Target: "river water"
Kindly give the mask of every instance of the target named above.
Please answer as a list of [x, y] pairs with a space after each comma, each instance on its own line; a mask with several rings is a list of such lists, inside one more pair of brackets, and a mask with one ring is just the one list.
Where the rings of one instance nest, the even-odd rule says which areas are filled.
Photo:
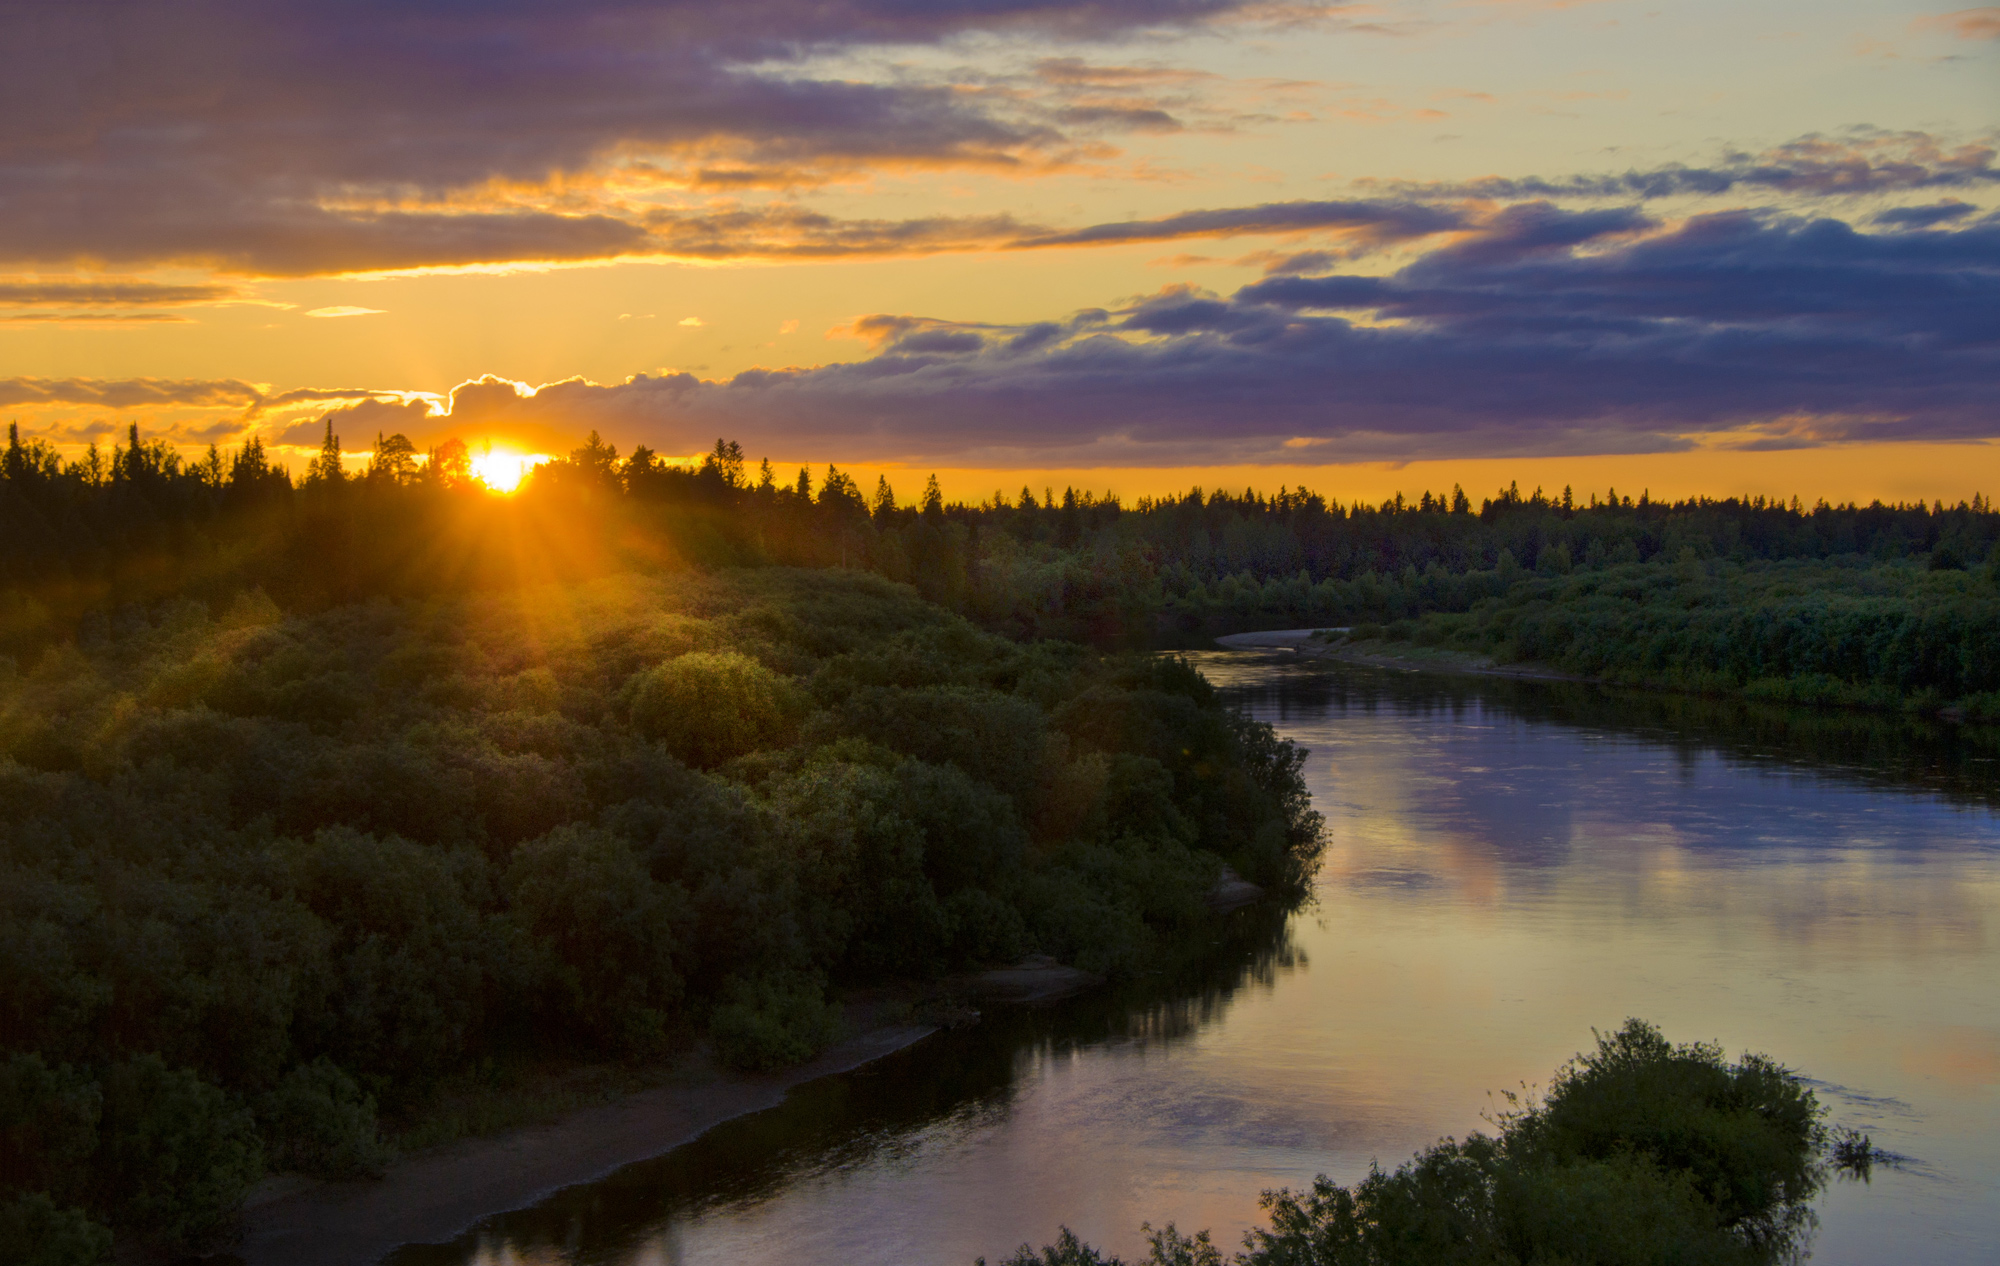
[[1820, 1199], [1814, 1263], [1991, 1263], [2000, 1254], [2000, 767], [1974, 734], [1863, 717], [1768, 710], [1576, 686], [1484, 681], [1301, 663], [1287, 653], [1215, 652], [1192, 657], [1239, 705], [1311, 750], [1307, 774], [1330, 841], [1314, 904], [1298, 912], [1244, 911], [1191, 966], [1048, 1009], [1003, 1011], [860, 1071], [803, 1087], [781, 1108], [724, 1125], [692, 1145], [484, 1224], [455, 1244], [403, 1248], [394, 1266], [682, 1266], [791, 1262], [968, 1263], [1071, 1228], [1102, 1249], [1142, 1254], [1141, 1221], [1209, 1229], [1227, 1246], [1257, 1219], [1259, 1190], [1392, 1166], [1439, 1137], [1480, 1129], [1498, 1091], [1536, 1084], [1601, 1030], [1644, 1016], [1672, 1037], [1766, 1052], [1812, 1077], [1835, 1122], [1860, 1127], [1901, 1160]]

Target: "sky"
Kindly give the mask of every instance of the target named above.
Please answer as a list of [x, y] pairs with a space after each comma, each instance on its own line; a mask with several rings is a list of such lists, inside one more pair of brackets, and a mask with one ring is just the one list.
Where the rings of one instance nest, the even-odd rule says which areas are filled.
[[1133, 497], [1187, 487], [1305, 485], [1343, 498], [1508, 483], [1855, 499], [1960, 498], [2000, 488], [2000, 10], [1888, 0], [1396, 0], [1359, 6], [1295, 0], [740, 0], [729, 5], [623, 0], [189, 0], [173, 4], [0, 2], [0, 416], [68, 451], [140, 430], [192, 450], [259, 437], [299, 465], [331, 424], [353, 455], [387, 432], [520, 454], [564, 453], [588, 432], [680, 459], [729, 437], [783, 469], [828, 463], [917, 485], [934, 470], [954, 497], [1069, 483]]

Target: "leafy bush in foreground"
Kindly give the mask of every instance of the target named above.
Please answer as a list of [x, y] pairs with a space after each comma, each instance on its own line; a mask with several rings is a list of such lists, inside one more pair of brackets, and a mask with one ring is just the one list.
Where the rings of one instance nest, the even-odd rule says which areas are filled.
[[[1641, 1266], [1750, 1266], [1782, 1260], [1800, 1245], [1810, 1220], [1808, 1204], [1824, 1181], [1830, 1138], [1814, 1095], [1798, 1077], [1761, 1055], [1747, 1055], [1732, 1065], [1713, 1044], [1672, 1045], [1653, 1026], [1633, 1019], [1557, 1073], [1546, 1099], [1503, 1114], [1498, 1135], [1442, 1141], [1387, 1174], [1377, 1167], [1350, 1189], [1321, 1176], [1307, 1192], [1267, 1191], [1262, 1203], [1270, 1222], [1249, 1232], [1232, 1266]], [[1190, 1239], [1172, 1228], [1148, 1229], [1150, 1266], [1224, 1266], [1225, 1258], [1204, 1232]], [[1056, 1243], [1037, 1251], [1024, 1244], [1003, 1266], [1120, 1266], [1064, 1230]]]

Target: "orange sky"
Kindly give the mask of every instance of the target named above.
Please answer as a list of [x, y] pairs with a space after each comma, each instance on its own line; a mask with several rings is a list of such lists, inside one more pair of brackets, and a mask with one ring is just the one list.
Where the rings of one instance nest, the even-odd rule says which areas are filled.
[[[1631, 456], [1519, 458], [1307, 466], [1226, 466], [1185, 468], [1000, 471], [943, 469], [936, 472], [949, 498], [977, 501], [1003, 488], [1011, 500], [1025, 482], [1040, 497], [1045, 486], [1115, 491], [1125, 500], [1185, 490], [1191, 486], [1240, 492], [1248, 486], [1267, 494], [1281, 485], [1306, 488], [1347, 503], [1358, 498], [1375, 504], [1401, 491], [1412, 500], [1423, 492], [1448, 492], [1454, 483], [1462, 485], [1475, 503], [1516, 480], [1526, 495], [1538, 485], [1556, 495], [1565, 484], [1575, 487], [1578, 500], [1616, 488], [1622, 496], [1648, 491], [1656, 498], [1755, 496], [1845, 502], [1943, 500], [1949, 504], [2000, 491], [2000, 442], [1947, 444], [1873, 444], [1768, 452], [1709, 451]], [[921, 488], [926, 471], [857, 467], [870, 488], [877, 473], [885, 473], [901, 498]]]

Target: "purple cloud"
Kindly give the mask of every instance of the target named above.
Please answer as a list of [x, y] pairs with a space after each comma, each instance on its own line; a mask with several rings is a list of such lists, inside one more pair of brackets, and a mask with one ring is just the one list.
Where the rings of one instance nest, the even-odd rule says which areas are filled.
[[1625, 173], [1521, 178], [1491, 177], [1467, 182], [1362, 182], [1403, 198], [1482, 199], [1505, 200], [1552, 198], [1654, 199], [1693, 195], [1718, 195], [1742, 189], [1809, 197], [1875, 195], [1934, 189], [1976, 189], [2000, 184], [1999, 157], [1990, 141], [1953, 145], [1924, 132], [1888, 133], [1862, 129], [1845, 138], [1810, 134], [1756, 154], [1736, 151], [1708, 165], [1673, 164]]
[[[662, 249], [644, 223], [477, 191], [663, 164], [721, 181], [751, 171], [782, 180], [889, 162], [1017, 166], [1067, 145], [1061, 120], [1039, 120], [934, 83], [854, 83], [802, 73], [803, 58], [860, 46], [931, 43], [972, 32], [1031, 32], [1086, 39], [1223, 21], [1246, 8], [1245, 0], [984, 0], [970, 4], [916, 4], [895, 0], [756, 0], [723, 6], [691, 0], [510, 0], [497, 4], [372, 0], [334, 5], [296, 0], [199, 0], [160, 7], [80, 0], [21, 13], [0, 42], [0, 256], [17, 264], [195, 262], [248, 273], [294, 274], [522, 259], [583, 259]], [[1098, 111], [1078, 126], [1157, 129], [1173, 122], [1157, 110]]]
[[745, 372], [724, 383], [677, 373], [609, 385], [555, 383], [527, 398], [499, 379], [461, 387], [435, 427], [467, 434], [521, 430], [574, 435], [586, 429], [671, 452], [697, 451], [726, 434], [763, 453], [962, 464], [1159, 464], [1648, 451], [1683, 448], [1699, 436], [1744, 431], [1748, 442], [1801, 444], [1860, 438], [1970, 438], [2000, 435], [1991, 384], [2000, 377], [2000, 225], [1866, 234], [1841, 221], [1733, 214], [1695, 218], [1669, 231], [1641, 232], [1642, 216], [1529, 208], [1389, 276], [1270, 277], [1224, 297], [1176, 287], [1123, 310], [1004, 330], [897, 316], [865, 319], [881, 350], [859, 363]]

